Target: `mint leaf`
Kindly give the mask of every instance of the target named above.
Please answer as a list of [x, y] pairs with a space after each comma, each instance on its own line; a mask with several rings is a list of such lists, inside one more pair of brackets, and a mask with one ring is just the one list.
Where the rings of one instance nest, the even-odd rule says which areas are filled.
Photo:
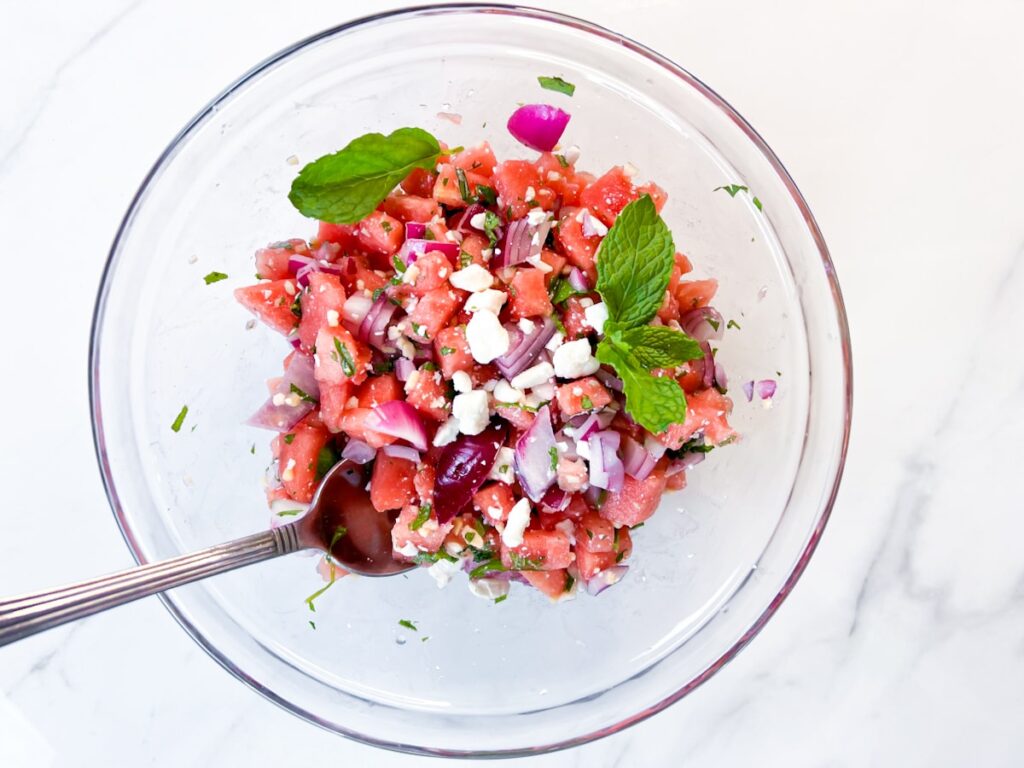
[[418, 631], [418, 629], [413, 621], [406, 619], [402, 619], [398, 621], [399, 625], [413, 631]]
[[550, 300], [554, 304], [559, 304], [574, 296], [586, 295], [587, 291], [577, 291], [566, 279], [558, 278], [554, 282]]
[[717, 191], [722, 190], [727, 192], [731, 197], [735, 197], [738, 192], [742, 191], [746, 192], [750, 190], [745, 186], [733, 184], [729, 185], [716, 187], [713, 191]]
[[674, 247], [671, 232], [658, 214], [649, 195], [645, 195], [624, 207], [601, 244], [598, 259], [598, 280], [596, 288], [608, 308], [612, 328], [606, 328], [606, 333], [615, 328], [629, 328], [645, 325], [654, 315], [662, 303], [672, 270]]
[[553, 77], [539, 76], [538, 81], [541, 87], [545, 89], [565, 94], [571, 97], [574, 95], [575, 85], [566, 81], [560, 77], [555, 76]]
[[171, 429], [175, 432], [179, 432], [183, 424], [188, 412], [188, 406], [184, 404], [171, 426]]
[[321, 157], [303, 168], [292, 184], [288, 199], [305, 216], [337, 224], [353, 224], [365, 217], [415, 168], [432, 169], [441, 153], [437, 139], [422, 129], [407, 127], [398, 129], [386, 136], [378, 133], [369, 133], [355, 139], [338, 152]]
[[671, 424], [684, 422], [686, 415], [686, 399], [683, 390], [674, 379], [667, 377], [654, 377], [636, 360], [616, 347], [607, 337], [598, 346], [596, 356], [599, 361], [613, 366], [623, 383], [627, 411], [634, 420], [653, 434], [663, 432]]
[[212, 271], [205, 276], [204, 277], [205, 284], [208, 285], [228, 278], [228, 275], [224, 273], [216, 271]]
[[408, 528], [412, 531], [416, 531], [430, 519], [432, 507], [429, 503], [424, 505], [420, 506], [416, 517], [410, 523]]
[[704, 354], [699, 343], [682, 332], [663, 326], [644, 326], [625, 330], [613, 340], [616, 345], [625, 348], [643, 368], [650, 369], [675, 367], [687, 361], [703, 358]]

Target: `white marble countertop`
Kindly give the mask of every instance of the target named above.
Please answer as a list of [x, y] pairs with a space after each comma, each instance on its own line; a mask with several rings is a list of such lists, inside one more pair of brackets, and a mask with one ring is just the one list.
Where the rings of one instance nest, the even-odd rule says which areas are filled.
[[[1019, 54], [1024, 4], [1007, 0], [969, 3], [887, 2], [678, 3], [673, 0], [565, 0], [548, 6], [590, 18], [661, 50], [713, 86], [758, 128], [801, 186], [830, 244], [849, 308], [856, 372], [855, 424], [845, 481], [824, 540], [797, 589], [755, 642], [707, 685], [667, 712], [600, 744], [532, 760], [530, 766], [704, 766], [1019, 765], [1024, 749], [1024, 508], [1018, 474], [1024, 431], [1024, 195], [1024, 64]], [[12, 594], [125, 567], [131, 562], [105, 502], [91, 444], [86, 391], [87, 338], [94, 293], [109, 243], [135, 187], [168, 140], [206, 100], [267, 53], [356, 14], [353, 4], [128, 0], [0, 2], [6, 35], [0, 59], [0, 230], [8, 276], [29, 272], [4, 290], [1, 389], [5, 431], [0, 460], [7, 499], [0, 548], [0, 594]], [[0, 650], [0, 766], [337, 764], [408, 767], [425, 761], [376, 751], [325, 733], [279, 710], [228, 676], [181, 631], [157, 600], [147, 600]], [[400, 5], [363, 0], [359, 14]]]

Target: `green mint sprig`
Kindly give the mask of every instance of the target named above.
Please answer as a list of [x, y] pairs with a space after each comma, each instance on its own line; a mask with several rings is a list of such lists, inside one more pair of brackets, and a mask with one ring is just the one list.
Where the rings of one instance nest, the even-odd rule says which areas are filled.
[[597, 290], [608, 310], [609, 318], [604, 327], [604, 337], [598, 345], [596, 356], [598, 360], [613, 367], [623, 382], [627, 410], [635, 421], [652, 433], [663, 432], [671, 423], [682, 423], [686, 414], [686, 398], [683, 390], [672, 377], [657, 377], [651, 374], [651, 369], [675, 367], [687, 361], [704, 357], [699, 343], [682, 332], [663, 326], [648, 326], [660, 307], [671, 276], [674, 248], [671, 232], [659, 215], [650, 197], [645, 195], [624, 207], [602, 242], [599, 256]]
[[411, 172], [417, 168], [432, 169], [442, 153], [438, 139], [420, 128], [400, 128], [389, 134], [369, 133], [355, 139], [338, 152], [321, 157], [304, 167], [292, 183], [289, 199], [300, 212], [309, 217], [337, 224], [353, 224], [364, 218]]

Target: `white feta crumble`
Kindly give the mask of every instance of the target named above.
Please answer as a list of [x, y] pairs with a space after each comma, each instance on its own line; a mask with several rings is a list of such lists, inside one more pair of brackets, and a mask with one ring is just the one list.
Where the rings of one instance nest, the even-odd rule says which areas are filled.
[[393, 325], [388, 327], [387, 332], [387, 336], [388, 340], [393, 341], [397, 341], [401, 335], [401, 330], [397, 326]]
[[553, 267], [543, 260], [540, 254], [529, 256], [526, 260], [527, 262], [542, 272], [547, 273], [553, 271]]
[[525, 398], [523, 404], [529, 408], [538, 409], [548, 402], [549, 402], [549, 398], [545, 398], [537, 394], [536, 390], [529, 393]]
[[490, 271], [478, 264], [470, 264], [470, 265], [453, 273], [449, 280], [453, 287], [473, 293], [489, 289], [493, 284], [493, 276]]
[[595, 373], [601, 365], [592, 354], [590, 343], [588, 339], [584, 338], [564, 343], [555, 350], [552, 357], [555, 374], [560, 378], [575, 379]]
[[272, 399], [272, 404], [275, 406], [280, 406], [284, 405], [285, 401], [285, 393], [275, 393]]
[[415, 284], [420, 274], [420, 268], [416, 263], [412, 263], [407, 267], [402, 275], [402, 282], [408, 284]]
[[494, 379], [491, 379], [483, 383], [482, 387], [485, 391], [489, 392], [493, 392], [498, 381]]
[[536, 324], [531, 320], [527, 318], [521, 318], [518, 323], [518, 327], [523, 333], [527, 335], [531, 334], [535, 330]]
[[455, 395], [452, 406], [452, 415], [458, 422], [458, 428], [461, 433], [468, 435], [478, 435], [487, 427], [489, 420], [488, 396], [484, 390], [473, 390], [469, 392]]
[[433, 445], [437, 447], [445, 446], [453, 442], [457, 438], [459, 431], [459, 422], [457, 418], [451, 417], [437, 428], [433, 441]]
[[522, 401], [525, 393], [521, 389], [517, 388], [504, 379], [501, 379], [495, 386], [493, 392], [495, 398], [498, 402], [505, 403], [518, 403]]
[[561, 531], [569, 540], [571, 545], [575, 547], [575, 526], [573, 521], [567, 519], [561, 521], [554, 526], [556, 530]]
[[482, 248], [481, 251], [481, 256], [484, 261], [490, 261], [493, 255], [493, 248]]
[[528, 186], [525, 192], [524, 197], [524, 201], [528, 203], [536, 199], [536, 191], [533, 186]]
[[594, 301], [588, 297], [583, 297], [585, 298], [580, 299], [580, 306], [585, 309], [594, 306]]
[[561, 176], [560, 172], [554, 171], [549, 171], [547, 174], [547, 179], [550, 181], [556, 181], [560, 180]]
[[603, 329], [605, 324], [609, 317], [607, 307], [604, 302], [598, 302], [592, 306], [585, 308], [584, 313], [585, 318], [588, 324], [596, 330], [598, 334], [603, 334]]
[[284, 288], [286, 293], [290, 295], [295, 295], [296, 291], [295, 285], [290, 279], [284, 283]]
[[333, 309], [329, 309], [326, 313], [326, 317], [327, 323], [329, 327], [337, 327], [340, 323], [340, 315], [338, 311]]
[[415, 356], [415, 348], [411, 341], [403, 337], [396, 340], [396, 344], [403, 357], [412, 360]]
[[435, 580], [439, 589], [447, 586], [450, 582], [453, 576], [459, 569], [459, 563], [454, 563], [445, 559], [440, 559], [428, 568], [428, 572]]
[[546, 401], [554, 399], [556, 392], [556, 388], [553, 382], [547, 382], [542, 384], [537, 385], [532, 388], [532, 394]]
[[638, 173], [638, 169], [632, 162], [627, 162], [623, 167], [623, 174], [630, 178], [634, 177]]
[[468, 312], [473, 313], [484, 311], [488, 311], [497, 315], [507, 298], [507, 294], [501, 291], [494, 289], [488, 289], [473, 293], [467, 299], [463, 308]]
[[394, 550], [405, 557], [415, 557], [419, 551], [415, 544], [411, 541], [408, 541], [401, 547]]
[[485, 230], [486, 212], [481, 212], [473, 215], [470, 219], [470, 226], [481, 231]]
[[532, 226], [537, 226], [552, 219], [552, 214], [549, 212], [539, 208], [535, 208], [528, 212], [527, 217], [528, 223]]
[[296, 460], [293, 458], [289, 458], [285, 467], [281, 474], [281, 480], [284, 482], [289, 482], [294, 479], [294, 469], [296, 465]]
[[574, 144], [564, 151], [562, 154], [566, 161], [570, 164], [575, 163], [579, 158], [581, 151], [579, 147]]
[[501, 537], [505, 546], [512, 548], [520, 546], [523, 542], [523, 535], [530, 522], [531, 507], [529, 501], [525, 498], [521, 498], [511, 509], [503, 531]]
[[556, 331], [545, 346], [545, 349], [552, 352], [558, 349], [564, 342], [564, 335], [560, 332]]
[[452, 375], [452, 383], [457, 393], [467, 393], [471, 391], [473, 387], [471, 378], [467, 372], [459, 370]]
[[510, 587], [509, 582], [496, 579], [481, 578], [467, 580], [469, 591], [477, 597], [490, 600], [505, 596], [509, 593]]
[[511, 382], [512, 387], [521, 390], [529, 389], [548, 382], [555, 373], [554, 367], [549, 363], [545, 362], [541, 362], [525, 370], [513, 378]]
[[509, 349], [510, 341], [508, 332], [502, 325], [495, 311], [482, 309], [475, 312], [467, 325], [465, 334], [472, 356], [477, 362], [486, 364], [506, 353]]
[[515, 454], [513, 449], [503, 445], [498, 451], [493, 465], [488, 475], [488, 479], [495, 480], [507, 484], [512, 484], [514, 481], [514, 468]]

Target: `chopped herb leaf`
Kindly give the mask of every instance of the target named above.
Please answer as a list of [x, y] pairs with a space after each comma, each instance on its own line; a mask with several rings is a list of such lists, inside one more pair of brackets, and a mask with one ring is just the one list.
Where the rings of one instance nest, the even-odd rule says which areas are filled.
[[746, 192], [750, 190], [745, 186], [733, 184], [732, 185], [728, 185], [716, 187], [713, 191], [725, 190], [731, 197], [735, 197], [738, 192], [742, 191]]
[[645, 524], [643, 521], [632, 526], [630, 526], [630, 530], [635, 530], [640, 528], [644, 526]]
[[556, 76], [553, 77], [539, 76], [538, 79], [540, 86], [545, 89], [561, 93], [571, 97], [574, 95], [575, 85], [566, 81], [560, 77]]
[[340, 460], [340, 456], [331, 445], [327, 445], [319, 450], [316, 462], [315, 476], [318, 481]]
[[594, 407], [593, 403], [590, 397], [585, 394], [581, 399], [581, 404], [583, 408], [588, 410]]
[[508, 596], [508, 594], [504, 594], [494, 598], [494, 604], [498, 604], [506, 600]]
[[175, 432], [179, 432], [183, 424], [188, 412], [188, 405], [183, 405], [180, 411], [170, 427]]
[[394, 371], [394, 361], [390, 359], [383, 359], [373, 364], [373, 371], [378, 374], [387, 373]]
[[356, 371], [354, 360], [346, 345], [342, 344], [338, 337], [333, 338], [335, 350], [331, 355], [341, 366], [343, 372], [346, 376], [351, 377], [355, 375]]
[[759, 211], [763, 211], [763, 209], [761, 201], [755, 196], [754, 196], [752, 200], [752, 201], [755, 206]]
[[474, 201], [471, 193], [470, 188], [465, 171], [461, 168], [456, 168], [456, 173], [461, 199], [468, 204]]
[[382, 286], [377, 288], [373, 292], [372, 297], [372, 301], [376, 302], [385, 291], [385, 287]]
[[292, 433], [284, 435], [283, 439], [286, 444], [290, 444], [294, 441], [295, 437], [295, 433]]
[[498, 240], [497, 230], [501, 224], [499, 217], [491, 211], [486, 211], [484, 219], [484, 230], [489, 239], [491, 248], [495, 246]]
[[402, 619], [397, 623], [401, 626], [413, 631], [419, 631], [412, 620]]
[[439, 353], [443, 356], [447, 356], [453, 354], [456, 350], [453, 348], [446, 346], [442, 346]]
[[430, 504], [420, 505], [417, 515], [409, 525], [409, 529], [413, 531], [417, 530], [425, 524], [430, 517], [432, 508]]
[[255, 443], [253, 443], [251, 447], [250, 452], [253, 455], [255, 455]]
[[329, 544], [328, 548], [328, 553], [332, 552], [335, 544], [349, 532], [346, 527], [340, 525], [336, 527]]
[[220, 281], [228, 278], [228, 275], [224, 273], [216, 271], [212, 271], [203, 278], [206, 284], [209, 285]]
[[277, 513], [277, 517], [289, 517], [296, 516], [301, 514], [302, 510], [296, 509], [291, 510], [284, 510]]
[[497, 194], [494, 188], [487, 185], [478, 185], [477, 190], [476, 199], [481, 203], [490, 207], [497, 205]]
[[298, 396], [301, 400], [312, 403], [318, 403], [317, 399], [313, 398], [295, 384], [291, 382], [290, 387], [290, 391]]
[[568, 160], [566, 159], [564, 155], [560, 154], [556, 154], [555, 156], [562, 168], [568, 168], [570, 164]]
[[314, 630], [316, 630], [316, 625], [314, 621], [310, 620], [309, 619], [308, 623], [310, 627]]
[[509, 554], [512, 570], [523, 571], [540, 570], [544, 561], [543, 557], [532, 559], [512, 551]]
[[492, 558], [470, 571], [469, 576], [470, 579], [479, 579], [487, 573], [505, 571], [506, 569], [501, 562], [500, 558]]
[[441, 560], [446, 560], [450, 562], [457, 562], [458, 558], [450, 555], [442, 549], [436, 552], [421, 552], [413, 557], [413, 562], [418, 565], [433, 564]]
[[331, 571], [331, 580], [326, 585], [309, 596], [304, 600], [311, 612], [316, 612], [315, 604], [315, 600], [325, 593], [337, 580], [335, 569], [332, 564]]
[[390, 233], [393, 227], [392, 227], [391, 223], [385, 220], [386, 221], [381, 221], [381, 229], [386, 233]]
[[407, 266], [397, 254], [392, 255], [392, 263], [396, 272], [403, 275], [407, 268]]
[[727, 329], [735, 328], [740, 331], [741, 327], [734, 319], [730, 319], [727, 324]]
[[570, 573], [566, 572], [566, 579], [564, 588], [564, 592], [570, 592], [575, 584], [575, 580]]
[[430, 638], [429, 636], [425, 636], [421, 638], [421, 642], [425, 642], [429, 640]]

